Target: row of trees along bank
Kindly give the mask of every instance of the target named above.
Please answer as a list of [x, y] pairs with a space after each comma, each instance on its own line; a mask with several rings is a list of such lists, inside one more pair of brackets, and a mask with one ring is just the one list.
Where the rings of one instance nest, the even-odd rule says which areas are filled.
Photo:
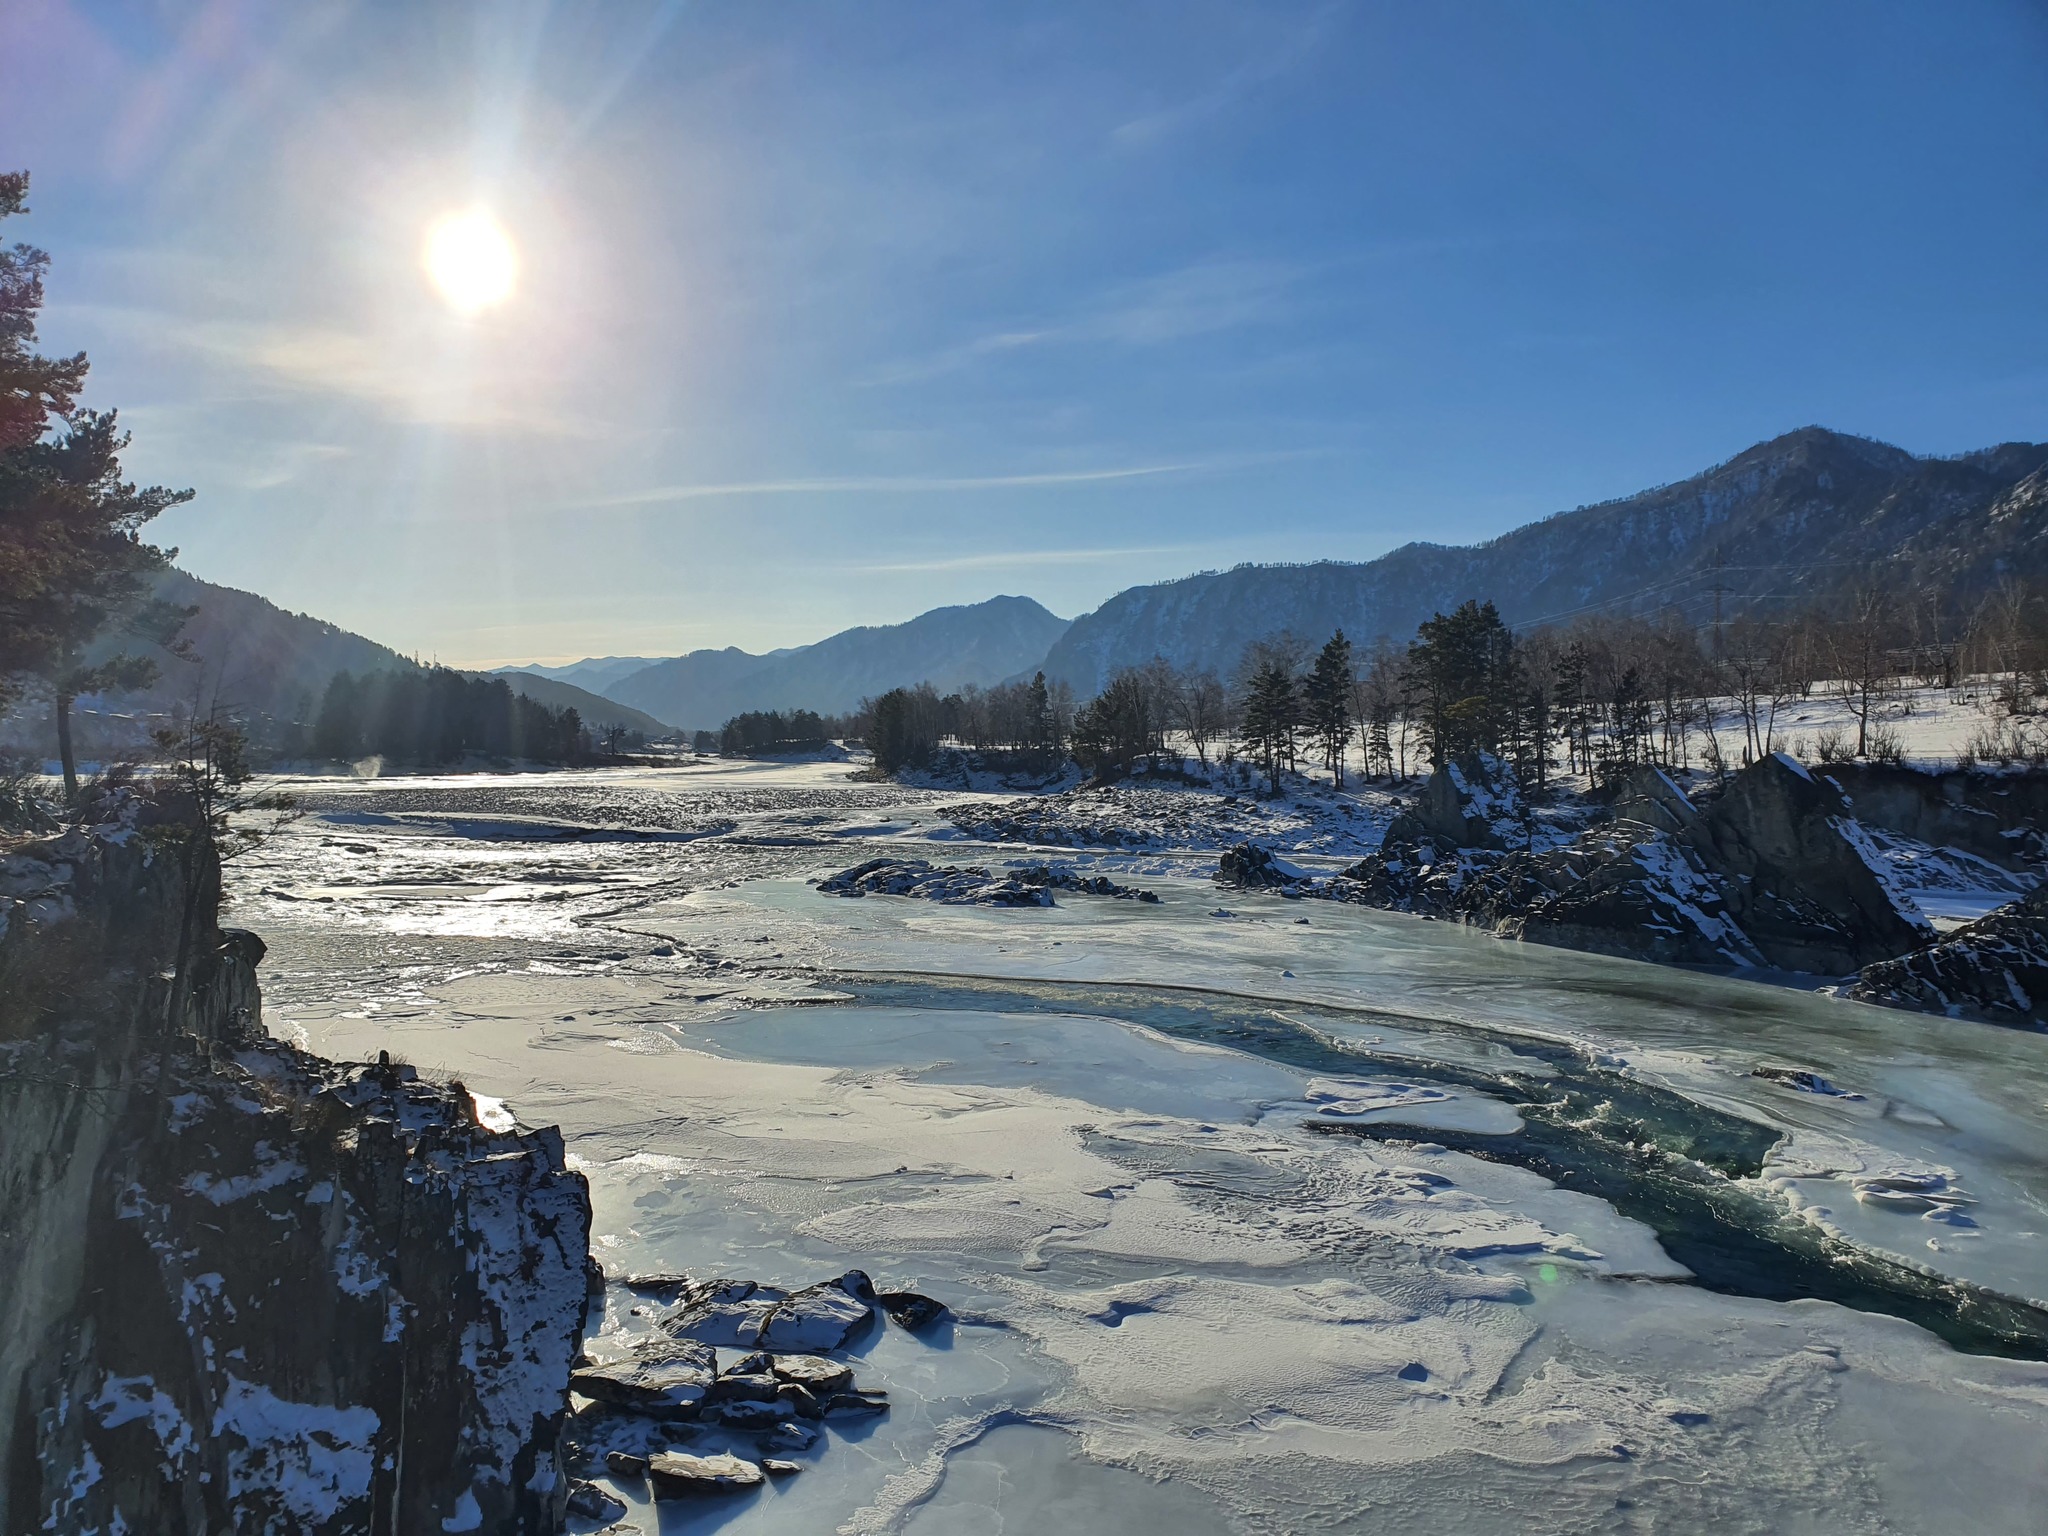
[[1340, 785], [1354, 752], [1368, 778], [1403, 780], [1467, 751], [1487, 751], [1513, 765], [1526, 783], [1540, 788], [1556, 769], [1600, 778], [1638, 764], [1725, 770], [1786, 747], [1785, 720], [1795, 702], [1821, 696], [1840, 703], [1846, 724], [1801, 744], [1821, 759], [1900, 760], [1903, 748], [1894, 722], [1909, 689], [1944, 688], [1985, 710], [1986, 723], [1963, 749], [1965, 760], [2048, 760], [2048, 605], [2037, 588], [2009, 580], [1967, 614], [1931, 595], [1857, 584], [1814, 602], [1701, 627], [1678, 616], [1589, 616], [1516, 634], [1491, 602], [1471, 601], [1424, 621], [1406, 646], [1382, 637], [1361, 655], [1340, 630], [1318, 648], [1284, 632], [1251, 642], [1227, 681], [1208, 669], [1179, 668], [1161, 658], [1116, 672], [1097, 696], [1076, 709], [1062, 685], [1045, 680], [942, 696], [928, 684], [896, 689], [863, 704], [848, 733], [865, 736], [882, 771], [928, 765], [947, 743], [1017, 762], [1070, 756], [1101, 779], [1115, 779], [1190, 751], [1205, 768], [1213, 756], [1258, 769], [1271, 786], [1310, 763]]

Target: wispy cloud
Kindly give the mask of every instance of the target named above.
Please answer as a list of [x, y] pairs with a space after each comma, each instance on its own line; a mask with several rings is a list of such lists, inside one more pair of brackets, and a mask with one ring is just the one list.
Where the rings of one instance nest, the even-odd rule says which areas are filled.
[[991, 489], [1044, 487], [1109, 482], [1192, 473], [1223, 467], [1221, 463], [1192, 461], [1090, 469], [1003, 475], [942, 477], [914, 476], [852, 476], [670, 485], [572, 503], [579, 509], [634, 506], [726, 497], [809, 495], [857, 492], [910, 493], [953, 492]]
[[1107, 345], [1134, 348], [1158, 346], [1256, 324], [1280, 321], [1296, 311], [1293, 289], [1312, 273], [1303, 264], [1251, 258], [1217, 257], [1189, 264], [1108, 289], [1065, 317], [994, 331], [958, 345], [886, 366], [865, 380], [870, 384], [911, 383], [951, 373], [1006, 354], [1061, 345]]
[[1299, 26], [1282, 34], [1271, 46], [1255, 52], [1224, 74], [1213, 86], [1166, 107], [1123, 122], [1110, 132], [1110, 141], [1120, 149], [1136, 149], [1149, 146], [1229, 109], [1244, 97], [1281, 78], [1320, 50], [1340, 10], [1335, 5], [1325, 7]]
[[388, 419], [406, 424], [481, 431], [501, 429], [557, 438], [594, 438], [610, 435], [607, 426], [562, 408], [547, 396], [546, 384], [459, 354], [423, 352], [418, 334], [376, 333], [314, 323], [278, 324], [191, 317], [143, 307], [110, 305], [51, 306], [63, 320], [86, 322], [131, 341], [183, 352], [237, 380], [241, 388], [254, 395], [338, 398], [366, 406]]
[[1210, 547], [1201, 545], [1156, 545], [1141, 546], [989, 552], [943, 558], [877, 563], [853, 567], [864, 573], [927, 573], [1081, 565], [1134, 557], [1196, 554]]

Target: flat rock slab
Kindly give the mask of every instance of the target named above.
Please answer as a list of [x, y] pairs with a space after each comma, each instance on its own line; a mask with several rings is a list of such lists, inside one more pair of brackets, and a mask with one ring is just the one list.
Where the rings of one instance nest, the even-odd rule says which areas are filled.
[[709, 1494], [738, 1492], [761, 1485], [764, 1480], [763, 1470], [758, 1464], [727, 1453], [708, 1456], [699, 1456], [670, 1452], [656, 1455], [649, 1460], [648, 1475], [657, 1498], [690, 1497]]
[[769, 1362], [769, 1369], [780, 1380], [802, 1386], [815, 1395], [824, 1396], [848, 1389], [854, 1376], [851, 1366], [843, 1362], [809, 1354], [792, 1354], [775, 1357]]
[[661, 1318], [660, 1327], [672, 1337], [727, 1347], [779, 1353], [787, 1351], [808, 1353], [841, 1348], [856, 1329], [869, 1320], [874, 1291], [866, 1276], [857, 1272], [792, 1293], [746, 1281], [702, 1282], [685, 1290], [676, 1308]]
[[716, 1379], [716, 1354], [710, 1345], [691, 1338], [654, 1341], [624, 1360], [576, 1369], [570, 1376], [569, 1387], [577, 1393], [616, 1408], [657, 1417], [687, 1417], [696, 1413]]

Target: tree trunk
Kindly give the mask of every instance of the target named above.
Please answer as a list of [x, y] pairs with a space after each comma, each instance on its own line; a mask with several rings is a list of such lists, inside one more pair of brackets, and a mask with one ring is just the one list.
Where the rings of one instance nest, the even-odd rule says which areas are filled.
[[72, 736], [70, 712], [72, 696], [60, 691], [54, 699], [55, 726], [67, 805], [76, 802], [78, 791], [76, 761]]

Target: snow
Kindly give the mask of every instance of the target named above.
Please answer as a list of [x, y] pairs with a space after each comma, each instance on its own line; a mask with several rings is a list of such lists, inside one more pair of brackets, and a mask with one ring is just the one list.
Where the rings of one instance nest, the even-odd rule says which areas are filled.
[[148, 1376], [124, 1377], [108, 1373], [98, 1394], [85, 1405], [98, 1416], [102, 1428], [112, 1428], [139, 1420], [147, 1420], [168, 1464], [195, 1447], [192, 1428], [175, 1402]]
[[506, 1134], [514, 1132], [517, 1128], [516, 1118], [507, 1107], [503, 1099], [472, 1092], [470, 1096], [474, 1105], [478, 1123], [486, 1129], [497, 1133]]
[[[1556, 1047], [1785, 1133], [1746, 1189], [1855, 1246], [2019, 1296], [2047, 1291], [2048, 1041], [1732, 980], [1490, 940], [1457, 927], [1336, 905], [1298, 926], [1296, 905], [1252, 897], [1220, 922], [1199, 839], [1236, 821], [1221, 796], [1087, 867], [1144, 873], [1163, 899], [1010, 910], [822, 897], [808, 882], [847, 866], [859, 841], [875, 857], [917, 857], [962, 798], [828, 781], [814, 764], [748, 775], [745, 805], [714, 775], [662, 812], [658, 777], [529, 787], [575, 826], [601, 824], [600, 801], [646, 825], [727, 820], [735, 830], [691, 843], [485, 841], [408, 824], [351, 827], [352, 853], [315, 814], [237, 871], [271, 946], [268, 1017], [342, 1057], [389, 1049], [562, 1127], [591, 1182], [606, 1269], [744, 1275], [791, 1289], [853, 1266], [946, 1301], [956, 1318], [943, 1347], [885, 1328], [860, 1355], [861, 1380], [890, 1390], [893, 1412], [813, 1447], [805, 1475], [719, 1512], [729, 1536], [837, 1529], [930, 1536], [1002, 1528], [1288, 1532], [1385, 1519], [1478, 1533], [1606, 1527], [1626, 1499], [1637, 1523], [1710, 1530], [1921, 1528], [1938, 1484], [1944, 1522], [1975, 1531], [2031, 1531], [2048, 1367], [1956, 1352], [1904, 1321], [1821, 1303], [1780, 1304], [1674, 1284], [1686, 1277], [1646, 1228], [1572, 1188], [1443, 1148], [1430, 1135], [1517, 1135], [1513, 1106], [1485, 1091], [1440, 1087], [1432, 1063], [1544, 1081]], [[1918, 904], [1984, 872], [1873, 838]], [[1285, 1027], [1374, 1056], [1337, 1070], [1259, 1049], [1259, 1031]], [[386, 782], [355, 797], [428, 816], [470, 809], [466, 791]], [[596, 1346], [616, 1352], [654, 1328], [615, 1285]], [[1795, 1062], [1842, 1093], [1752, 1075], [1762, 1062]], [[1412, 1141], [1326, 1133], [1392, 1122]], [[482, 900], [511, 884], [558, 897]]]
[[362, 1498], [368, 1492], [373, 1469], [371, 1448], [379, 1417], [369, 1407], [308, 1404], [279, 1398], [269, 1388], [231, 1376], [211, 1427], [213, 1436], [233, 1436], [243, 1443], [230, 1446], [226, 1459], [231, 1493], [258, 1508], [273, 1501], [294, 1521], [289, 1526], [272, 1517], [264, 1529], [280, 1532], [330, 1519], [345, 1502]]

